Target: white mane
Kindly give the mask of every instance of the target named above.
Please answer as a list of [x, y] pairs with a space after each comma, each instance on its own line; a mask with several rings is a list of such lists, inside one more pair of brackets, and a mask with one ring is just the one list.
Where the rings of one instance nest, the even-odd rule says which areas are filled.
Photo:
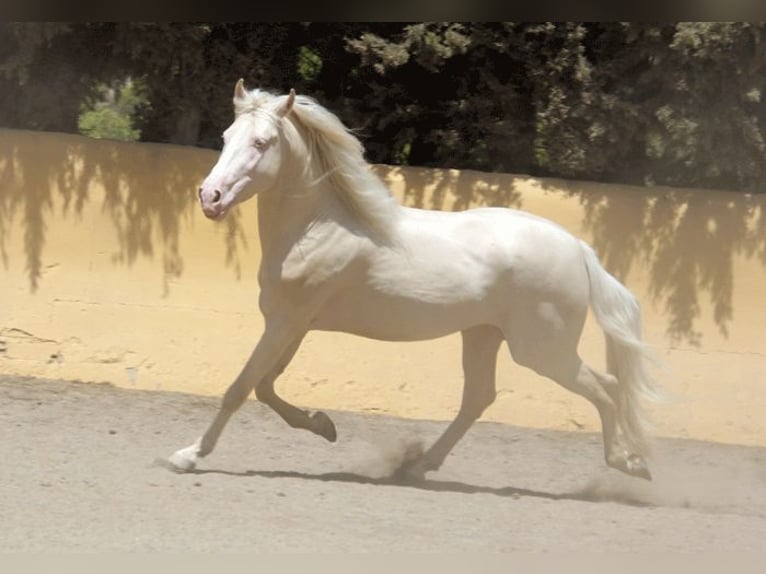
[[[308, 151], [307, 164], [315, 168], [306, 170], [307, 174], [313, 174], [314, 181], [327, 181], [329, 186], [356, 219], [379, 240], [387, 241], [396, 217], [398, 204], [384, 183], [373, 173], [364, 157], [364, 146], [342, 123], [336, 116], [310, 97], [298, 95], [291, 111], [284, 119], [292, 123], [294, 129], [281, 130], [286, 138], [302, 138], [304, 146]], [[237, 116], [244, 113], [258, 111], [271, 112], [286, 101], [287, 96], [279, 96], [256, 89], [248, 92], [246, 98], [235, 100], [235, 112]], [[296, 150], [301, 146], [290, 146]]]

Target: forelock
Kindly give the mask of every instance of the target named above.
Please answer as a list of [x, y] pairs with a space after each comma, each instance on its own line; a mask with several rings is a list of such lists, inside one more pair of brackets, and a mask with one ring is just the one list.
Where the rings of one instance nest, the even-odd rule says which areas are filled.
[[245, 98], [236, 98], [234, 101], [235, 117], [241, 116], [241, 114], [258, 111], [259, 109], [263, 109], [273, 102], [278, 97], [273, 94], [259, 89], [255, 89], [247, 92]]

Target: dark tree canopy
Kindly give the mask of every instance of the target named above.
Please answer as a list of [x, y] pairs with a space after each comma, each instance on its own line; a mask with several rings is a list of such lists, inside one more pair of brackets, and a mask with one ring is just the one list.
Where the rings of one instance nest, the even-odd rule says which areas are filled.
[[222, 130], [231, 120], [231, 90], [239, 76], [250, 86], [282, 91], [292, 88], [318, 99], [360, 135], [372, 162], [515, 172], [594, 180], [762, 191], [766, 189], [764, 75], [766, 24], [758, 23], [319, 23], [260, 23], [0, 23], [0, 125], [16, 128], [76, 132], [83, 106], [127, 79], [139, 86], [145, 103], [129, 107], [135, 130], [142, 140], [218, 147]]

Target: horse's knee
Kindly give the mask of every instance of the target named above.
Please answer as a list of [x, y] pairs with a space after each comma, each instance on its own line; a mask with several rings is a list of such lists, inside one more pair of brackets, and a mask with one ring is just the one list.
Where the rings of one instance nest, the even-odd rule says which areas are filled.
[[254, 391], [256, 398], [260, 401], [269, 404], [270, 402], [276, 395], [274, 388], [275, 380], [284, 369], [283, 367], [277, 369], [271, 374], [260, 381], [256, 385]]
[[280, 364], [267, 376], [256, 384], [254, 391], [255, 395], [258, 400], [267, 404], [276, 396], [274, 388], [274, 384], [278, 376], [283, 372], [286, 367], [286, 364]]
[[273, 386], [265, 384], [259, 384], [254, 388], [255, 395], [258, 400], [267, 404], [274, 395], [274, 391]]

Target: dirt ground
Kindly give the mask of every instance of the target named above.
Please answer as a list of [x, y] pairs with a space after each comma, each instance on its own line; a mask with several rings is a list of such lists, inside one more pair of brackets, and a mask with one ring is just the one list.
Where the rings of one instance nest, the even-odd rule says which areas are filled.
[[203, 431], [217, 408], [218, 399], [177, 393], [128, 390], [108, 385], [0, 376], [0, 550], [16, 552], [175, 551], [216, 552], [247, 551], [312, 552], [422, 551], [633, 551], [762, 550], [766, 527], [766, 449], [658, 437], [652, 467], [653, 483], [627, 477], [604, 467], [599, 436], [591, 433], [535, 430], [479, 421], [448, 458], [442, 469], [416, 485], [397, 484], [387, 479], [409, 444], [433, 441], [446, 423], [328, 411], [339, 431], [334, 445], [306, 432], [293, 430], [261, 403], [250, 400], [232, 420], [216, 451], [192, 474], [174, 474], [158, 462], [178, 448], [189, 444]]

